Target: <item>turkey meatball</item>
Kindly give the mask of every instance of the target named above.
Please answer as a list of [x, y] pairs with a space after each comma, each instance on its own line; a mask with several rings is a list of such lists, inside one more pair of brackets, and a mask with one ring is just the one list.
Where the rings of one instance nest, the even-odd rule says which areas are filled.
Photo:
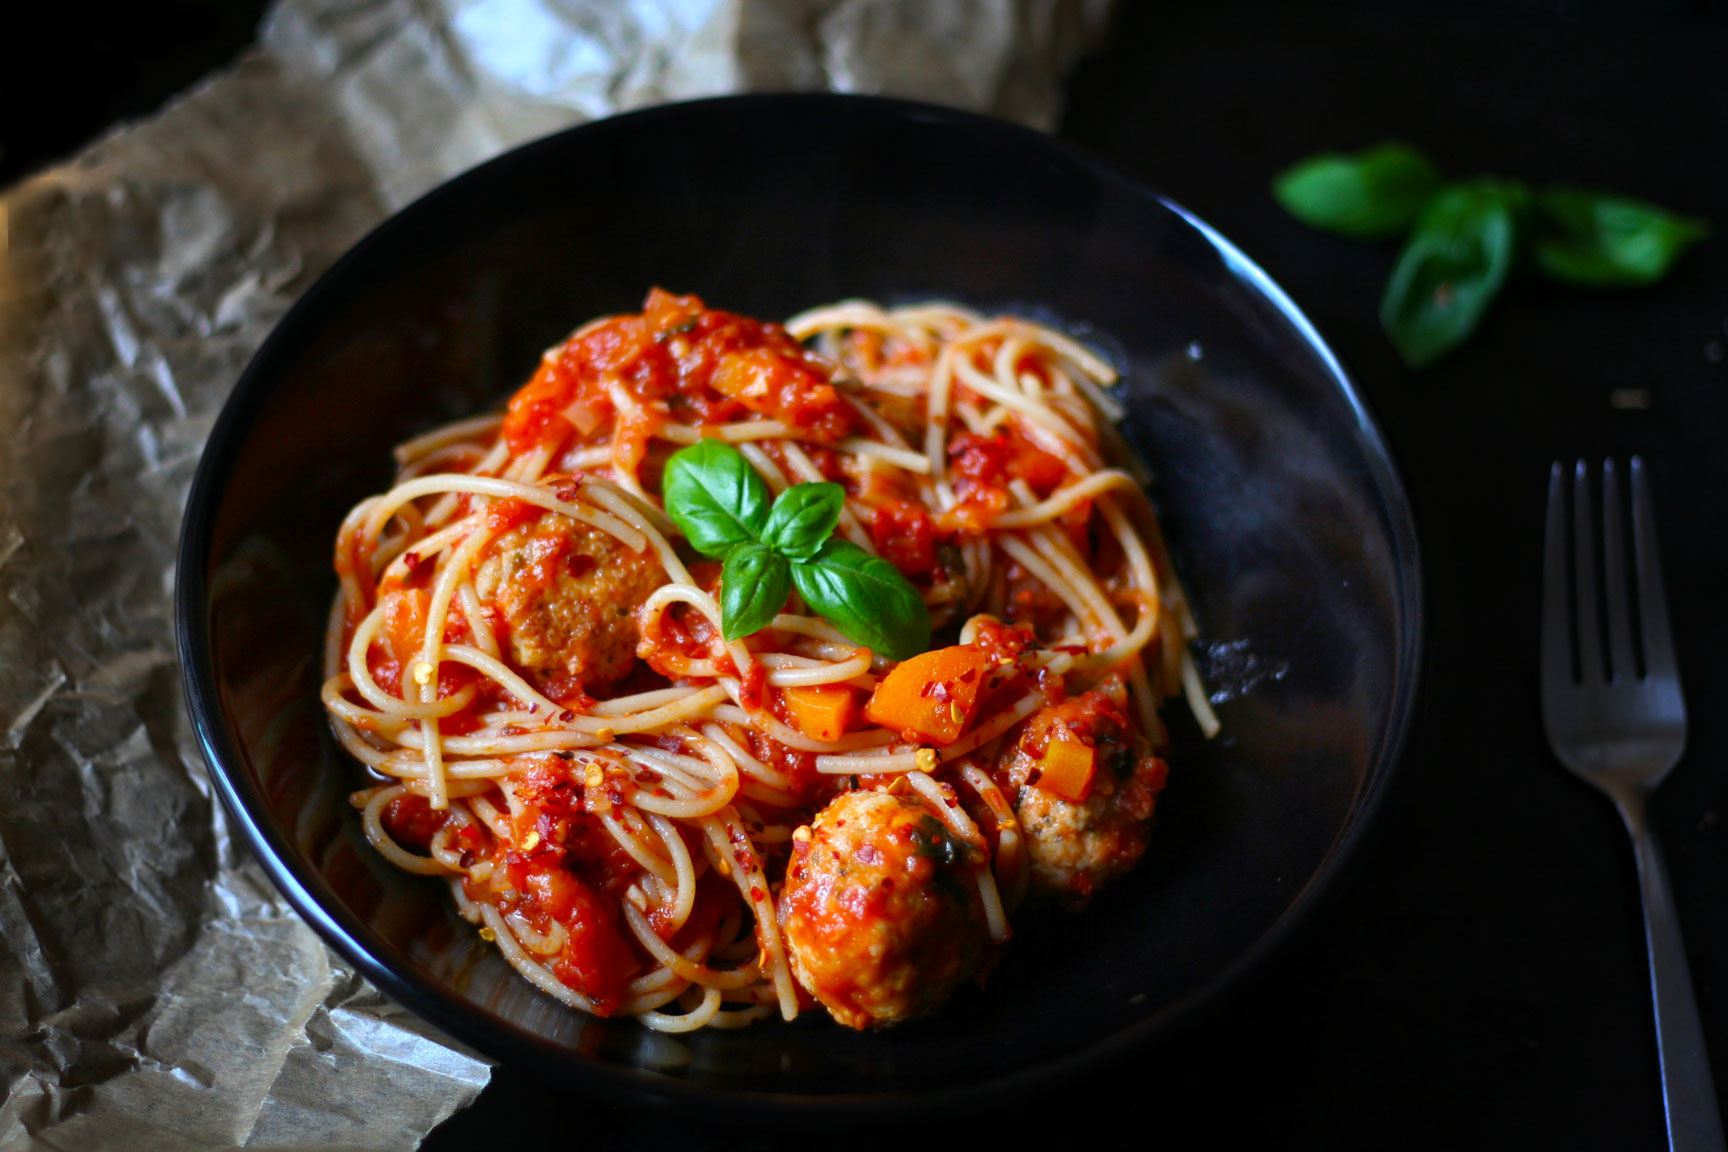
[[[998, 758], [995, 776], [1013, 802], [1030, 858], [1029, 892], [1058, 899], [1072, 907], [1082, 906], [1098, 888], [1131, 868], [1145, 850], [1156, 797], [1164, 784], [1168, 767], [1149, 752], [1146, 741], [1126, 714], [1127, 693], [1119, 677], [1110, 676], [1096, 689], [1033, 714]], [[1070, 770], [1057, 785], [1051, 757], [1065, 756], [1091, 768], [1089, 778]], [[1068, 745], [1052, 752], [1053, 743]]]
[[604, 691], [632, 670], [639, 635], [635, 609], [668, 578], [651, 552], [634, 552], [609, 533], [551, 512], [502, 532], [483, 552], [474, 583], [480, 599], [497, 610], [509, 662], [558, 694]]
[[980, 972], [992, 948], [974, 872], [985, 865], [982, 850], [955, 837], [919, 796], [875, 791], [842, 793], [796, 834], [777, 909], [793, 971], [799, 983], [841, 1023], [856, 1029], [890, 1025], [938, 1010], [962, 982]]

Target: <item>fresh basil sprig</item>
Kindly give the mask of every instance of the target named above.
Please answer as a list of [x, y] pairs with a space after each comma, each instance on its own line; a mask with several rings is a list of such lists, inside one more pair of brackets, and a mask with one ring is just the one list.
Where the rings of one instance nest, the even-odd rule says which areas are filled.
[[1395, 238], [1408, 230], [1441, 183], [1439, 172], [1423, 153], [1402, 142], [1384, 142], [1353, 156], [1324, 153], [1309, 158], [1280, 173], [1273, 182], [1273, 195], [1287, 211], [1310, 227], [1357, 239], [1374, 240]]
[[735, 546], [758, 541], [770, 515], [770, 493], [765, 483], [739, 452], [719, 442], [703, 440], [673, 455], [663, 475], [663, 495], [666, 509], [699, 553], [721, 559]]
[[724, 637], [729, 640], [752, 634], [767, 626], [784, 606], [793, 586], [789, 561], [766, 544], [748, 543], [735, 547], [724, 559], [721, 578], [721, 606]]
[[666, 511], [698, 552], [723, 560], [721, 579], [722, 633], [728, 641], [749, 635], [770, 624], [795, 586], [808, 604], [853, 641], [892, 659], [904, 659], [928, 648], [931, 624], [923, 598], [894, 565], [832, 535], [844, 506], [844, 489], [830, 481], [793, 485], [772, 501], [766, 484], [739, 452], [722, 442], [705, 440], [675, 453], [667, 462], [662, 484]]
[[1381, 323], [1408, 365], [1422, 368], [1459, 344], [1475, 329], [1512, 268], [1516, 245], [1516, 220], [1523, 194], [1521, 187], [1488, 178], [1451, 185], [1434, 197], [1424, 209], [1395, 266], [1381, 303]]
[[1681, 217], [1641, 200], [1569, 187], [1549, 187], [1536, 194], [1534, 205], [1537, 214], [1534, 253], [1538, 268], [1554, 279], [1587, 286], [1644, 286], [1660, 280], [1687, 247], [1709, 234], [1704, 222]]
[[922, 598], [890, 561], [872, 555], [849, 541], [828, 539], [808, 561], [794, 561], [791, 571], [793, 582], [804, 599], [852, 640], [894, 659], [902, 659], [928, 649], [930, 628], [928, 612]]
[[837, 526], [844, 506], [844, 491], [839, 485], [825, 482], [800, 484], [789, 488], [776, 500], [763, 532], [764, 544], [791, 560], [807, 561], [817, 554]]
[[1708, 234], [1708, 225], [1627, 196], [1562, 186], [1530, 190], [1517, 181], [1489, 176], [1442, 183], [1434, 166], [1414, 147], [1390, 141], [1353, 155], [1321, 154], [1298, 163], [1273, 178], [1273, 195], [1293, 216], [1320, 230], [1356, 239], [1388, 238], [1409, 232], [1381, 302], [1380, 318], [1393, 343], [1410, 367], [1424, 367], [1468, 339], [1526, 251], [1537, 272], [1565, 283], [1598, 287], [1650, 285], [1665, 276], [1686, 249]]

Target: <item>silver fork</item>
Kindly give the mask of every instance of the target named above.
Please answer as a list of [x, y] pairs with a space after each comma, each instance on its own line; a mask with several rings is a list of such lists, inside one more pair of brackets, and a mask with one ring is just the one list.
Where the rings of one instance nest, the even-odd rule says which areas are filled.
[[[1555, 462], [1550, 473], [1546, 528], [1541, 653], [1541, 691], [1544, 726], [1555, 754], [1570, 770], [1611, 796], [1633, 840], [1641, 888], [1669, 1145], [1673, 1152], [1723, 1152], [1724, 1141], [1706, 1049], [1666, 871], [1647, 822], [1646, 801], [1681, 756], [1686, 740], [1686, 716], [1667, 614], [1647, 478], [1642, 461], [1633, 456], [1630, 466], [1633, 571], [1629, 580], [1618, 474], [1612, 460], [1603, 462], [1600, 547], [1587, 465], [1579, 460], [1567, 485], [1564, 467]], [[1571, 542], [1567, 537], [1567, 487], [1571, 489]]]

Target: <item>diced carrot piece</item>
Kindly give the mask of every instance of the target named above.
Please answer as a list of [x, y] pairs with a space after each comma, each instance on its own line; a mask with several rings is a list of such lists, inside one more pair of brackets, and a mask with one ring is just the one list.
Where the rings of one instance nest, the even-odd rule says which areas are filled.
[[416, 588], [386, 587], [381, 596], [385, 611], [385, 630], [395, 659], [404, 664], [414, 657], [422, 648], [431, 598], [426, 591]]
[[878, 684], [864, 710], [866, 720], [902, 734], [905, 739], [925, 744], [948, 745], [957, 740], [973, 717], [991, 658], [977, 648], [967, 645], [958, 645], [924, 653], [901, 662]]
[[725, 353], [715, 367], [711, 382], [714, 388], [724, 394], [739, 399], [749, 405], [751, 401], [764, 402], [771, 394], [774, 375], [785, 371], [785, 361], [766, 349], [750, 349], [743, 351]]
[[1089, 793], [1096, 766], [1096, 749], [1082, 742], [1064, 728], [1057, 726], [1051, 735], [1039, 764], [1040, 774], [1036, 781], [1036, 786], [1065, 800], [1075, 803], [1083, 803]]
[[834, 741], [844, 734], [857, 715], [858, 691], [844, 683], [812, 686], [794, 686], [783, 688], [782, 695], [790, 721], [803, 735], [817, 740]]

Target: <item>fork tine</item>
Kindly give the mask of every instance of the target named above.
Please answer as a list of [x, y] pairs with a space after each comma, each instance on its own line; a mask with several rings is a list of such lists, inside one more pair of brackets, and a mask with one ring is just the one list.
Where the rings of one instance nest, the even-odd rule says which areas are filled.
[[1573, 497], [1574, 552], [1573, 566], [1576, 595], [1575, 621], [1580, 680], [1586, 684], [1597, 683], [1603, 679], [1600, 635], [1597, 621], [1599, 611], [1594, 548], [1596, 537], [1594, 504], [1589, 487], [1587, 462], [1579, 459], [1574, 470]]
[[1546, 678], [1555, 670], [1563, 670], [1563, 679], [1570, 684], [1572, 677], [1572, 661], [1568, 621], [1568, 589], [1566, 548], [1564, 471], [1559, 461], [1551, 464], [1546, 517], [1541, 635], [1541, 664]]
[[1628, 590], [1626, 555], [1618, 471], [1612, 458], [1602, 463], [1602, 485], [1601, 489], [1604, 569], [1604, 591], [1609, 643], [1608, 656], [1612, 679], [1623, 682], [1637, 679], [1637, 671], [1633, 655], [1629, 614], [1632, 608]]
[[1649, 486], [1642, 458], [1634, 456], [1629, 464], [1636, 571], [1639, 591], [1639, 609], [1647, 675], [1671, 675], [1677, 671], [1667, 610]]

